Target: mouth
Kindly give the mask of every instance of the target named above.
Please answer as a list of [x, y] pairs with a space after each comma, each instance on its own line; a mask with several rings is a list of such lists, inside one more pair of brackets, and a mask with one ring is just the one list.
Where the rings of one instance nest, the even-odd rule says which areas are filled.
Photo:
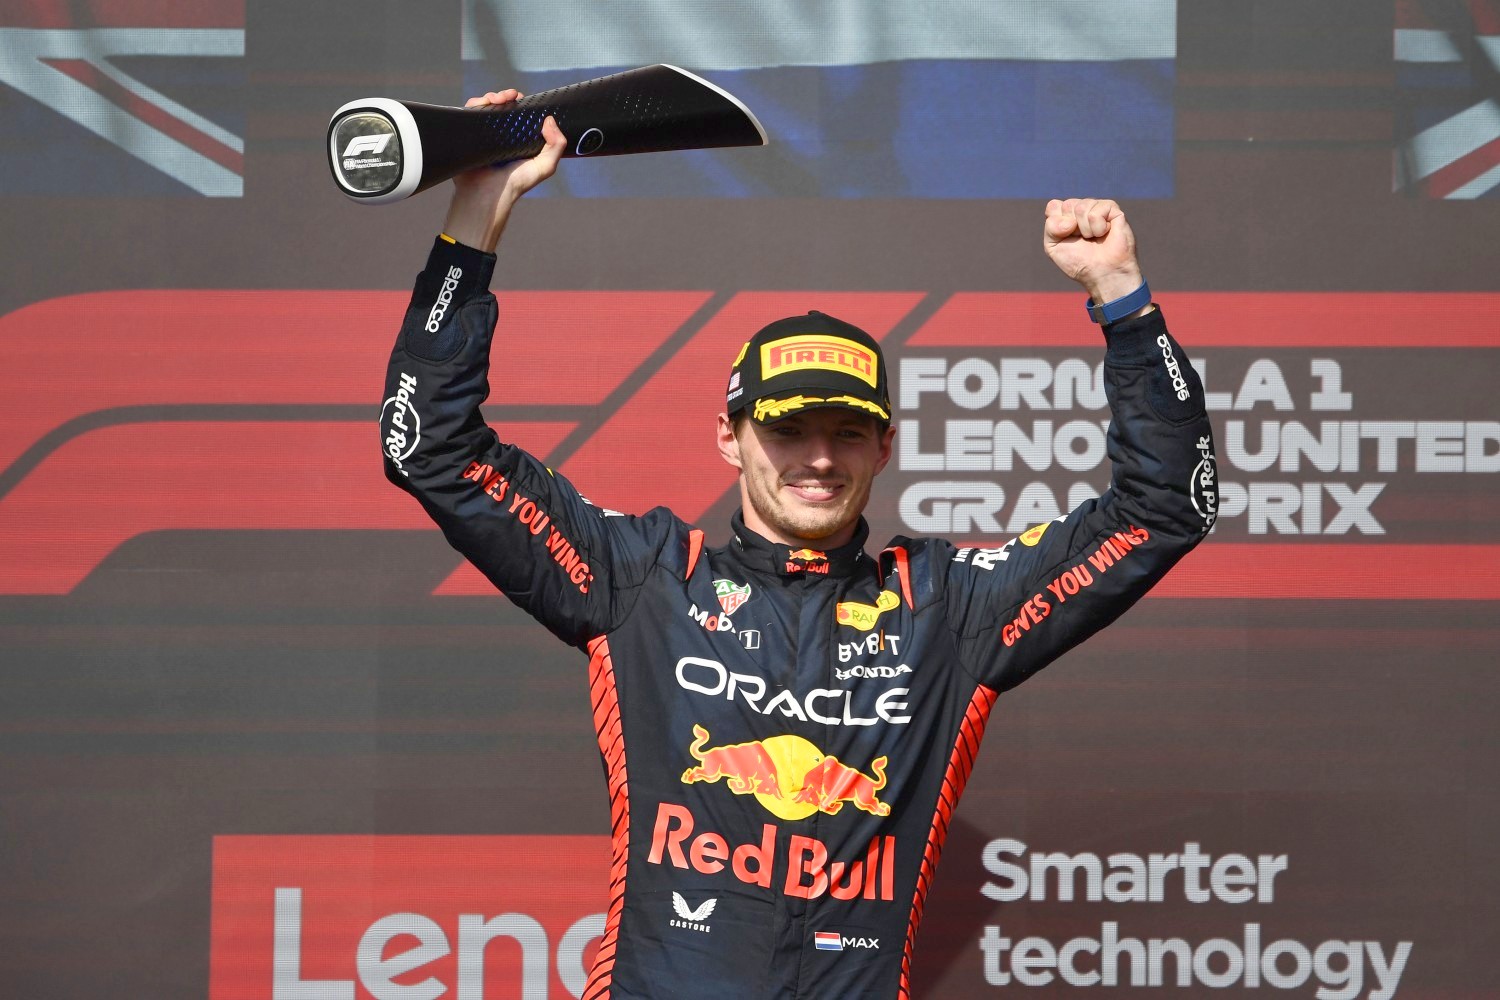
[[813, 503], [828, 503], [837, 499], [844, 488], [842, 484], [828, 484], [813, 482], [796, 482], [785, 484], [785, 488], [789, 490], [793, 495], [806, 502]]

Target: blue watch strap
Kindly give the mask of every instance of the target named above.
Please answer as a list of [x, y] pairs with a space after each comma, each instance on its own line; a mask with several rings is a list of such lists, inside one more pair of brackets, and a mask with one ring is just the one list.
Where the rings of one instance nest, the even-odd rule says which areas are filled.
[[1097, 305], [1090, 299], [1086, 301], [1086, 308], [1091, 321], [1100, 324], [1109, 324], [1129, 315], [1150, 303], [1152, 296], [1148, 285], [1144, 280], [1139, 287], [1126, 295], [1102, 304]]

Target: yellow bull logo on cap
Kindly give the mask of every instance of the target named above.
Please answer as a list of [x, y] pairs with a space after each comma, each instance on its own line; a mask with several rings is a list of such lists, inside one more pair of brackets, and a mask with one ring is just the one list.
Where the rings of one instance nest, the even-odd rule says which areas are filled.
[[842, 602], [836, 605], [836, 617], [839, 624], [853, 627], [861, 631], [868, 632], [873, 628], [881, 614], [900, 605], [900, 598], [892, 591], [882, 591], [874, 605], [870, 605], [853, 602]]

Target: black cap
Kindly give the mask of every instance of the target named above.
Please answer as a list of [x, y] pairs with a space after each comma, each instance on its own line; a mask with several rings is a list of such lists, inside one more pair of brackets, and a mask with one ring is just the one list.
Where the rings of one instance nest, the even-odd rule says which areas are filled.
[[883, 423], [890, 422], [890, 404], [886, 366], [878, 343], [860, 328], [814, 310], [806, 315], [778, 320], [761, 329], [742, 348], [729, 377], [726, 403], [729, 414], [747, 408], [753, 420], [766, 424], [806, 409], [825, 407], [844, 407], [870, 414]]

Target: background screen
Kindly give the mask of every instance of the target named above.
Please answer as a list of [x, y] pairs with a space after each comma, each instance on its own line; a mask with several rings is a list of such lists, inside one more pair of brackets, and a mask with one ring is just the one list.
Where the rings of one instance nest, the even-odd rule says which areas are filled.
[[[515, 212], [495, 272], [502, 319], [486, 419], [608, 507], [636, 514], [662, 502], [724, 542], [735, 482], [710, 443], [733, 346], [769, 319], [820, 308], [881, 336], [892, 368], [900, 445], [871, 503], [872, 541], [927, 533], [994, 547], [1104, 487], [1098, 332], [1039, 246], [1048, 197], [1113, 196], [1128, 212], [1157, 301], [1203, 376], [1218, 440], [1221, 511], [1214, 534], [1126, 618], [998, 702], [917, 938], [914, 991], [921, 997], [1203, 995], [1464, 998], [1500, 995], [1492, 954], [1500, 932], [1500, 745], [1497, 353], [1500, 337], [1500, 7], [1492, 0], [948, 2], [585, 0], [306, 4], [281, 0], [20, 0], [0, 10], [0, 358], [0, 981], [13, 997], [576, 997], [602, 925], [610, 825], [582, 660], [492, 590], [381, 472], [376, 427], [387, 352], [447, 200], [442, 189], [384, 208], [341, 197], [324, 162], [327, 120], [342, 103], [373, 95], [446, 104], [513, 83], [530, 92], [659, 61], [685, 67], [736, 93], [768, 126], [768, 148], [570, 161]], [[1108, 875], [1135, 865], [1164, 872], [1155, 898], [1130, 898]], [[426, 948], [431, 959], [393, 975], [380, 958]]]

